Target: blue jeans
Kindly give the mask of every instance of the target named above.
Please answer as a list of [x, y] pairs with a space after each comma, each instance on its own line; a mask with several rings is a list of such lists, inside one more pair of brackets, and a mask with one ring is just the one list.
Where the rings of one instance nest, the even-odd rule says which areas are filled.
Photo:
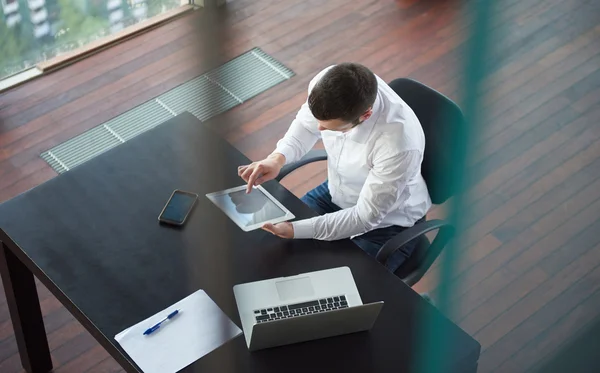
[[[351, 239], [354, 243], [371, 256], [375, 257], [380, 248], [390, 239], [406, 229], [406, 227], [394, 226], [384, 228], [376, 229]], [[300, 199], [320, 215], [335, 212], [342, 209], [332, 202], [332, 198], [329, 191], [328, 185], [328, 181], [326, 181], [309, 192]], [[417, 240], [413, 240], [392, 254], [387, 260], [386, 267], [392, 272], [399, 268], [402, 263], [411, 255], [415, 248]]]

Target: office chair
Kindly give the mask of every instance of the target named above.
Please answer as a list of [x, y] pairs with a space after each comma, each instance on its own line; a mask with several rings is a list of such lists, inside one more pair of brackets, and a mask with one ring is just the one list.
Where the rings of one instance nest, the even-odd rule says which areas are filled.
[[[453, 163], [453, 155], [458, 129], [464, 122], [462, 111], [454, 102], [440, 93], [416, 81], [404, 77], [393, 81], [388, 85], [413, 109], [423, 128], [426, 140], [425, 152], [421, 170], [427, 186], [433, 204], [439, 204], [443, 203], [457, 192]], [[375, 257], [380, 263], [385, 264], [389, 256], [398, 249], [412, 240], [418, 240], [412, 254], [394, 273], [408, 285], [413, 286], [422, 278], [454, 234], [454, 228], [448, 223], [442, 220], [431, 220], [418, 223], [395, 236], [383, 245]], [[276, 179], [280, 181], [291, 172], [309, 163], [326, 160], [328, 156], [324, 150], [311, 150], [300, 161], [284, 166]], [[431, 243], [425, 234], [435, 230], [439, 231]]]

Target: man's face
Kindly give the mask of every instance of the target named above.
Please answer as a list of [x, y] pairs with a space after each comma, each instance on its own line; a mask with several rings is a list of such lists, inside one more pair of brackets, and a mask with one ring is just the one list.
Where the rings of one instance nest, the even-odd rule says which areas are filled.
[[327, 130], [339, 132], [346, 132], [370, 118], [372, 114], [372, 108], [370, 108], [362, 115], [356, 120], [352, 122], [347, 122], [339, 119], [327, 120], [318, 120], [318, 130], [323, 131]]

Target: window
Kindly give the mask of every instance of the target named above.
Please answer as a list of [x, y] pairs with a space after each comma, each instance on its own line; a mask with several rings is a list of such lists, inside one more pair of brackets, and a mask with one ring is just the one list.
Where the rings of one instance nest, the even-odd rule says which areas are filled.
[[90, 42], [117, 32], [127, 27], [180, 6], [182, 0], [27, 0], [20, 3], [16, 0], [0, 0], [4, 12], [0, 16], [0, 79], [34, 66], [39, 63], [86, 45]]

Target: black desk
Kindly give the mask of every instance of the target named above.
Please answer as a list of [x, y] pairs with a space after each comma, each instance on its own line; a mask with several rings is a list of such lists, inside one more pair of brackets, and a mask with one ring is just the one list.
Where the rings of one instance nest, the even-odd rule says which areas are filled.
[[[0, 206], [0, 240], [4, 245], [0, 255], [0, 267], [24, 367], [29, 371], [47, 372], [51, 367], [33, 274], [44, 284], [128, 372], [139, 371], [113, 338], [117, 333], [169, 306], [198, 289], [204, 289], [234, 322], [241, 326], [232, 290], [235, 284], [341, 266], [350, 266], [364, 303], [384, 299], [385, 305], [372, 331], [249, 353], [241, 335], [188, 367], [184, 372], [408, 372], [417, 355], [416, 342], [421, 323], [435, 324], [440, 337], [452, 349], [446, 371], [474, 371], [479, 355], [479, 344], [438, 312], [413, 291], [349, 241], [321, 242], [310, 240], [282, 240], [260, 230], [244, 233], [207, 199], [204, 194], [243, 184], [237, 175], [237, 167], [249, 160], [190, 114], [182, 115]], [[198, 192], [201, 197], [183, 230], [158, 225], [157, 217], [172, 190], [177, 188]], [[311, 217], [314, 213], [291, 193], [274, 181], [264, 186], [299, 218]]]

